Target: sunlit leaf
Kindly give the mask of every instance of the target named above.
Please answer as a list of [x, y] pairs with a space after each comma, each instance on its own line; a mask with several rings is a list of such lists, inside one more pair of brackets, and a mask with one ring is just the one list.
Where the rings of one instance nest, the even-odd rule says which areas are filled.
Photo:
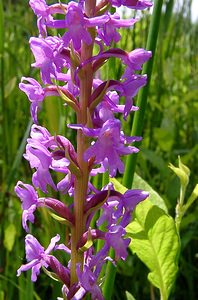
[[112, 182], [116, 191], [121, 192], [119, 193], [124, 194], [127, 190], [127, 188], [121, 184], [118, 180], [114, 178], [110, 178], [110, 182]]
[[167, 212], [167, 208], [165, 203], [163, 199], [149, 184], [136, 173], [134, 175], [133, 184], [133, 188], [136, 189], [141, 189], [145, 191], [149, 192], [149, 199], [153, 204], [158, 206], [158, 207], [162, 209], [166, 212]]
[[17, 78], [15, 77], [13, 77], [13, 78], [8, 81], [8, 82], [5, 86], [5, 98], [7, 98], [12, 92], [16, 86], [16, 82]]
[[177, 264], [179, 252], [179, 240], [175, 225], [174, 220], [161, 209], [152, 204], [148, 199], [137, 206], [134, 215], [134, 220], [127, 227], [127, 233], [132, 239], [131, 243], [129, 247], [149, 269], [148, 279], [154, 286], [160, 289], [161, 299], [165, 300], [167, 299], [174, 284], [178, 268]]
[[52, 279], [56, 281], [60, 281], [57, 275], [53, 272], [48, 271], [45, 267], [42, 267], [42, 268], [46, 275], [47, 275]]
[[126, 296], [127, 300], [135, 300], [135, 299], [132, 294], [130, 294], [127, 290], [126, 292]]
[[5, 247], [9, 252], [12, 251], [14, 245], [16, 234], [16, 229], [14, 225], [15, 224], [10, 224], [6, 227], [4, 235], [4, 242], [3, 242]]
[[198, 197], [198, 184], [197, 184], [194, 189], [192, 193], [188, 199], [186, 205], [184, 205], [184, 209], [187, 210]]

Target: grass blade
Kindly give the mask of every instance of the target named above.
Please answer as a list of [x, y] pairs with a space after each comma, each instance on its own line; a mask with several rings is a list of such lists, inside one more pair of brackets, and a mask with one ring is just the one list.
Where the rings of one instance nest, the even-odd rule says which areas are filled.
[[[159, 29], [161, 13], [162, 5], [164, 0], [156, 0], [154, 4], [154, 8], [148, 35], [146, 49], [152, 51], [152, 58], [144, 65], [142, 73], [144, 74], [146, 73], [148, 77], [148, 82], [146, 86], [141, 89], [138, 95], [137, 104], [140, 108], [134, 115], [134, 120], [132, 125], [131, 136], [141, 136], [142, 134], [144, 117], [147, 104], [147, 100], [149, 89], [149, 84], [151, 77], [156, 48], [157, 40]], [[131, 187], [133, 180], [137, 158], [137, 153], [127, 157], [125, 171], [123, 179], [123, 185], [131, 189]], [[140, 145], [140, 143], [136, 143], [136, 147]]]

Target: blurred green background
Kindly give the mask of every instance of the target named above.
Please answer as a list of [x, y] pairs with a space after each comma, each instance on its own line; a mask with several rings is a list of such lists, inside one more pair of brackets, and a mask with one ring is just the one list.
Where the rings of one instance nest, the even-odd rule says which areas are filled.
[[[198, 42], [198, 22], [191, 22], [191, 0], [176, 1], [172, 0], [164, 0], [163, 9], [153, 71], [148, 99], [148, 105], [146, 113], [141, 151], [138, 157], [136, 172], [143, 178], [162, 196], [168, 207], [170, 214], [174, 217], [176, 204], [179, 193], [179, 181], [167, 166], [169, 162], [177, 164], [178, 154], [191, 171], [190, 183], [187, 191], [189, 195], [198, 181], [197, 171], [198, 167]], [[0, 300], [53, 299], [60, 295], [60, 285], [42, 274], [36, 284], [31, 283], [29, 273], [17, 278], [16, 271], [24, 261], [24, 238], [25, 234], [21, 227], [21, 212], [20, 201], [15, 195], [13, 189], [18, 179], [27, 183], [31, 182], [31, 171], [27, 163], [22, 157], [31, 124], [28, 101], [26, 95], [19, 90], [18, 85], [22, 76], [39, 78], [38, 71], [30, 67], [33, 60], [28, 42], [31, 36], [37, 36], [36, 19], [28, 5], [28, 1], [4, 1], [0, 0], [0, 139], [1, 143], [0, 154], [0, 166], [1, 170], [0, 183]], [[198, 246], [198, 225], [197, 218], [198, 208], [195, 204], [188, 214], [182, 221], [181, 232], [182, 245], [179, 265], [180, 269], [176, 283], [170, 299], [181, 300], [193, 300], [198, 299], [197, 283], [198, 279]], [[138, 300], [159, 299], [158, 292], [151, 286], [147, 279], [148, 270], [135, 256], [130, 254], [126, 262], [118, 264], [118, 269], [113, 299], [125, 299], [124, 291], [128, 290]], [[71, 123], [73, 119], [71, 111], [55, 98], [51, 97], [44, 102], [42, 111], [39, 115], [40, 123], [47, 127], [52, 133], [66, 134], [69, 139], [73, 140], [72, 132], [65, 127], [66, 123]], [[138, 47], [145, 47], [151, 15], [147, 12], [142, 12], [140, 21], [131, 29], [123, 30], [120, 46], [128, 51]], [[43, 210], [37, 217], [35, 226], [31, 230], [40, 240], [43, 245], [48, 245], [49, 239], [61, 229]], [[102, 75], [108, 73], [111, 78], [119, 78], [123, 67], [113, 57], [102, 70]], [[125, 134], [130, 134], [130, 130], [133, 116], [127, 122], [123, 122]], [[122, 14], [128, 14], [127, 10]]]

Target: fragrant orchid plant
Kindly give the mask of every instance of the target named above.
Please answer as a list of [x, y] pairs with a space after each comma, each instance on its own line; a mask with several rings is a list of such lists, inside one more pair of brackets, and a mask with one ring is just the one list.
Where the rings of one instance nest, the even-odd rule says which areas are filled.
[[[121, 156], [138, 152], [137, 148], [128, 144], [142, 140], [139, 136], [126, 136], [123, 132], [121, 122], [116, 116], [117, 113], [122, 114], [125, 121], [130, 113], [139, 109], [133, 103], [133, 97], [137, 94], [138, 90], [146, 84], [147, 79], [146, 75], [138, 75], [143, 65], [151, 56], [151, 52], [143, 49], [135, 49], [128, 53], [122, 49], [112, 46], [122, 38], [117, 30], [123, 27], [132, 27], [138, 19], [122, 20], [118, 13], [111, 13], [113, 8], [124, 6], [131, 9], [140, 10], [150, 7], [152, 2], [145, 0], [81, 0], [77, 2], [71, 1], [67, 4], [60, 3], [49, 5], [43, 0], [29, 0], [30, 5], [37, 17], [39, 37], [30, 37], [30, 47], [36, 61], [31, 65], [40, 70], [41, 84], [32, 78], [23, 77], [19, 86], [26, 94], [31, 103], [31, 115], [34, 123], [31, 129], [30, 137], [27, 141], [26, 152], [24, 156], [34, 171], [32, 178], [32, 185], [19, 181], [14, 189], [23, 204], [22, 225], [27, 233], [25, 240], [26, 256], [27, 262], [18, 269], [17, 274], [32, 269], [32, 281], [36, 281], [42, 267], [53, 272], [63, 285], [62, 292], [64, 299], [83, 299], [86, 294], [91, 294], [92, 299], [103, 299], [100, 285], [102, 268], [110, 260], [114, 265], [118, 259], [125, 260], [130, 239], [125, 236], [125, 228], [130, 223], [132, 212], [137, 204], [148, 197], [148, 193], [141, 190], [128, 190], [123, 194], [115, 190], [112, 183], [105, 185], [100, 191], [93, 184], [93, 177], [100, 173], [109, 172], [109, 177], [115, 177], [117, 173], [124, 173], [124, 166]], [[76, 149], [67, 138], [58, 134], [52, 136], [48, 130], [39, 124], [38, 115], [43, 101], [47, 101], [47, 96], [57, 96], [64, 100], [76, 116], [76, 124], [68, 124], [68, 129], [77, 132], [77, 145]], [[58, 244], [60, 238], [59, 234], [52, 238], [46, 251], [36, 238], [29, 234], [29, 222], [34, 223], [35, 218], [34, 213], [40, 207], [45, 207], [64, 222], [69, 229], [70, 235], [70, 240], [68, 244]], [[120, 59], [125, 69], [119, 81], [108, 77], [104, 82], [98, 76], [100, 67], [111, 57]], [[72, 205], [49, 196], [49, 187], [74, 199]], [[71, 256], [67, 266], [63, 266], [55, 256], [57, 251], [65, 251]], [[65, 29], [64, 35], [52, 36], [48, 34], [50, 28]], [[62, 173], [64, 178], [58, 182], [54, 181], [53, 172]], [[98, 240], [103, 240], [102, 247], [94, 247]], [[109, 251], [112, 247], [115, 254], [113, 258], [109, 257]], [[120, 97], [125, 99], [124, 105], [120, 103]], [[46, 197], [39, 197], [39, 191]], [[58, 14], [61, 18], [55, 19]], [[95, 217], [96, 223], [92, 222]]]

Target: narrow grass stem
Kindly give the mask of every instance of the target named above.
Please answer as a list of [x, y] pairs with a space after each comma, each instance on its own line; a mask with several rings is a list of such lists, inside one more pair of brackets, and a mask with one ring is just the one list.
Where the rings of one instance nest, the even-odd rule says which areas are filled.
[[[116, 275], [116, 268], [113, 264], [112, 262], [108, 261], [107, 266], [105, 272], [105, 279], [104, 284], [102, 289], [103, 291], [103, 295], [105, 300], [111, 300], [114, 288], [114, 283]], [[110, 258], [114, 259], [115, 253], [114, 254], [114, 249], [111, 248], [109, 252], [109, 257], [112, 257]]]
[[[146, 49], [152, 51], [152, 57], [144, 66], [142, 72], [144, 74], [146, 73], [148, 77], [148, 81], [146, 86], [141, 89], [138, 95], [137, 103], [136, 105], [140, 107], [139, 111], [135, 112], [134, 118], [131, 131], [131, 136], [141, 136], [143, 128], [145, 111], [146, 111], [147, 101], [149, 89], [149, 83], [151, 79], [153, 64], [157, 42], [158, 35], [160, 23], [161, 12], [163, 0], [155, 0], [154, 5], [153, 13], [151, 19], [151, 23], [149, 29], [148, 37], [146, 45]], [[133, 180], [135, 169], [137, 158], [137, 153], [127, 157], [125, 171], [123, 179], [123, 185], [127, 187], [127, 188], [131, 188]], [[136, 143], [135, 142], [135, 146], [140, 146], [140, 142]]]

